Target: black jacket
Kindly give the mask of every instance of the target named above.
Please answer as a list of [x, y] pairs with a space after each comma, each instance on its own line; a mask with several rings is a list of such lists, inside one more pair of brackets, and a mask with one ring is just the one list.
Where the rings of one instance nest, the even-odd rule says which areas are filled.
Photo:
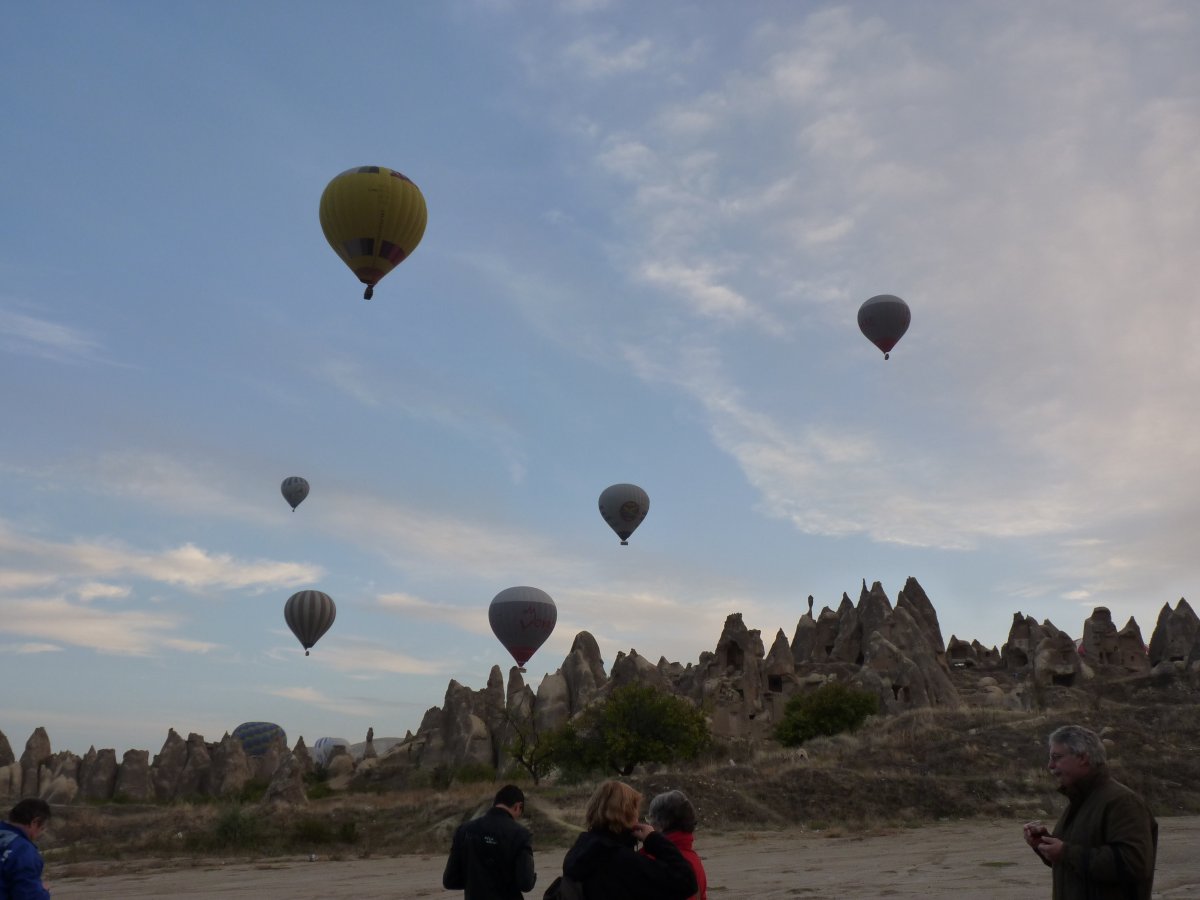
[[636, 839], [630, 831], [618, 836], [606, 831], [589, 831], [581, 834], [564, 859], [563, 874], [583, 883], [586, 900], [686, 900], [697, 892], [696, 877], [691, 864], [669, 840], [656, 832], [649, 834], [644, 845], [649, 856], [636, 853]]
[[455, 832], [449, 857], [443, 876], [443, 886], [447, 889], [465, 891], [465, 900], [521, 900], [522, 893], [533, 889], [536, 879], [530, 833], [504, 809], [493, 807], [485, 814], [458, 827]]

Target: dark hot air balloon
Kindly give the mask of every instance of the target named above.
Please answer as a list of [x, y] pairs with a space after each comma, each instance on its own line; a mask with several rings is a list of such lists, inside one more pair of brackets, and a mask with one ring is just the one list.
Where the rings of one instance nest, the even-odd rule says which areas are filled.
[[311, 648], [328, 630], [336, 618], [336, 606], [333, 600], [325, 593], [315, 590], [305, 590], [294, 594], [286, 601], [284, 613], [287, 624], [304, 648], [307, 657]]
[[344, 171], [328, 183], [320, 199], [319, 216], [322, 229], [331, 247], [366, 287], [363, 298], [371, 299], [375, 285], [411, 254], [421, 240], [427, 224], [427, 210], [424, 198], [418, 187], [400, 172], [380, 166], [361, 166]]
[[282, 481], [281, 488], [281, 493], [294, 512], [296, 508], [308, 495], [310, 487], [306, 479], [299, 476], [289, 476]]
[[241, 742], [244, 752], [249, 756], [262, 756], [278, 738], [283, 748], [287, 748], [287, 736], [283, 728], [277, 724], [269, 722], [245, 722], [236, 727], [232, 733], [233, 737]]
[[555, 603], [547, 593], [535, 587], [515, 586], [501, 591], [491, 601], [488, 614], [491, 627], [496, 636], [516, 661], [522, 672], [529, 659], [551, 634], [556, 624], [557, 614]]
[[614, 484], [605, 489], [599, 497], [599, 511], [604, 519], [619, 537], [622, 545], [628, 545], [628, 539], [644, 519], [649, 509], [649, 497], [643, 489], [634, 484]]
[[858, 312], [858, 322], [861, 332], [884, 353], [885, 360], [890, 358], [890, 352], [907, 330], [911, 320], [911, 312], [905, 301], [898, 297], [884, 294], [872, 297], [863, 303]]

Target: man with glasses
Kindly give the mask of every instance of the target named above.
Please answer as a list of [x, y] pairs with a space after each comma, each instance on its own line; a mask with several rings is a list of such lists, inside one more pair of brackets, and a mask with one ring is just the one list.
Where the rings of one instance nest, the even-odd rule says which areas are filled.
[[1127, 787], [1110, 778], [1104, 745], [1097, 733], [1075, 724], [1056, 729], [1050, 736], [1048, 769], [1069, 802], [1052, 833], [1039, 821], [1024, 825], [1024, 840], [1052, 870], [1053, 900], [1150, 900], [1156, 856], [1158, 824], [1142, 799]]
[[43, 862], [35, 843], [44, 832], [51, 815], [50, 806], [43, 800], [30, 798], [19, 801], [10, 811], [7, 822], [0, 822], [0, 900], [49, 900], [50, 894], [42, 882]]

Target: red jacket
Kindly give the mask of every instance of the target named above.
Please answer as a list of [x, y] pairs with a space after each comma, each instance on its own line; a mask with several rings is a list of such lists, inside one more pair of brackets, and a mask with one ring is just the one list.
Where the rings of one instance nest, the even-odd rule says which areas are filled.
[[[693, 848], [694, 834], [680, 831], [673, 831], [662, 833], [680, 852], [693, 868], [699, 890], [688, 900], [707, 900], [707, 884], [706, 875], [701, 860]], [[645, 853], [644, 848], [641, 852]]]

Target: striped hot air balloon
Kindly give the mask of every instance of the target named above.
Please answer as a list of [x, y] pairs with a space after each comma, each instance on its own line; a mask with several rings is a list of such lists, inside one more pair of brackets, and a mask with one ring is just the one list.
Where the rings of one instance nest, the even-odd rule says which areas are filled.
[[399, 172], [382, 166], [360, 166], [341, 173], [328, 183], [320, 199], [319, 216], [322, 229], [331, 247], [365, 286], [364, 299], [370, 299], [375, 285], [413, 252], [423, 237], [427, 221], [427, 208], [421, 191], [411, 180]]
[[250, 756], [262, 756], [278, 738], [283, 749], [287, 747], [287, 736], [283, 728], [277, 724], [269, 722], [255, 721], [242, 723], [234, 729], [232, 736], [240, 741], [246, 754]]
[[350, 746], [348, 739], [333, 737], [321, 737], [316, 740], [311, 749], [311, 756], [315, 764], [323, 768], [327, 766], [330, 758], [337, 747], [345, 748], [348, 753]]
[[336, 606], [333, 600], [325, 593], [315, 590], [305, 590], [293, 594], [286, 602], [284, 612], [287, 625], [303, 646], [307, 657], [311, 648], [328, 630], [336, 618]]

